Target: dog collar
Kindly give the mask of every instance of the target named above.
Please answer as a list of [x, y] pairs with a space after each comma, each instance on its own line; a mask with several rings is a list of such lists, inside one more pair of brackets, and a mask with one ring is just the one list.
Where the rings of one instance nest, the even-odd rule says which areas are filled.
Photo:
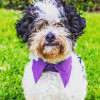
[[60, 75], [63, 83], [65, 88], [68, 82], [70, 77], [71, 71], [72, 65], [71, 67], [72, 59], [70, 56], [69, 58], [57, 64], [52, 64], [45, 62], [40, 58], [39, 57], [37, 62], [35, 59], [33, 59], [32, 70], [34, 78], [35, 83], [37, 83], [41, 76], [43, 71], [50, 71], [55, 72], [59, 72]]

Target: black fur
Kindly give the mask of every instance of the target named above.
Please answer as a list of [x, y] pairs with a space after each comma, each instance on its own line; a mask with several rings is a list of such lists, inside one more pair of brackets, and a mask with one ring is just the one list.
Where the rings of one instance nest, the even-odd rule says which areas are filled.
[[[83, 31], [86, 26], [86, 22], [85, 18], [81, 17], [79, 12], [79, 14], [78, 14], [75, 8], [69, 5], [65, 5], [65, 8], [64, 6], [66, 15], [69, 25], [69, 30], [72, 34], [72, 38], [76, 39], [77, 41], [77, 38], [83, 34], [85, 32]], [[74, 37], [73, 38], [73, 36], [74, 36]]]
[[[60, 3], [63, 5], [65, 11], [63, 12], [65, 12], [65, 16], [63, 16], [67, 18], [67, 20], [62, 21], [65, 23], [66, 29], [67, 27], [72, 34], [70, 37], [72, 40], [72, 41], [76, 42], [78, 37], [82, 35], [84, 32], [85, 31], [83, 31], [86, 25], [86, 21], [84, 17], [83, 19], [80, 15], [81, 14], [78, 14], [75, 8], [71, 6], [66, 4], [66, 2], [64, 2], [56, 0], [58, 3], [58, 7], [61, 6]], [[25, 13], [23, 17], [19, 20], [18, 21], [16, 25], [17, 35], [19, 38], [21, 37], [24, 43], [28, 41], [29, 35], [31, 34], [31, 30], [34, 26], [35, 21], [34, 21], [38, 16], [37, 12], [36, 14], [35, 11], [37, 8], [38, 10], [38, 7], [34, 7], [34, 4], [31, 4], [28, 9], [23, 13]], [[33, 14], [30, 13], [32, 12]]]
[[[30, 5], [28, 9], [27, 8], [25, 12], [24, 10], [25, 15], [19, 20], [18, 19], [18, 23], [16, 25], [17, 35], [19, 39], [21, 37], [24, 43], [27, 42], [28, 39], [31, 32], [31, 30], [34, 25], [34, 21], [38, 16], [38, 14], [33, 12], [38, 8], [34, 7], [34, 4], [33, 4], [31, 5]], [[33, 14], [31, 14], [32, 11]]]

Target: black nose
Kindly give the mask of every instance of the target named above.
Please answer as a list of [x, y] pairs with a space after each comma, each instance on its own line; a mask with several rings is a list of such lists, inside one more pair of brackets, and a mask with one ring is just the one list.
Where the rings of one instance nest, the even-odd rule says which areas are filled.
[[47, 34], [45, 40], [46, 38], [46, 42], [47, 41], [50, 43], [54, 41], [56, 37], [55, 36], [54, 34], [50, 32], [51, 33]]

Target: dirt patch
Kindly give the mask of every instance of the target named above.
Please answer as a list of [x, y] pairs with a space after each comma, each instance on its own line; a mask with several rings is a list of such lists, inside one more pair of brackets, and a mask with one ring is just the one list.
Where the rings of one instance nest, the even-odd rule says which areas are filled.
[[88, 13], [96, 13], [100, 14], [100, 11], [92, 11], [90, 12]]

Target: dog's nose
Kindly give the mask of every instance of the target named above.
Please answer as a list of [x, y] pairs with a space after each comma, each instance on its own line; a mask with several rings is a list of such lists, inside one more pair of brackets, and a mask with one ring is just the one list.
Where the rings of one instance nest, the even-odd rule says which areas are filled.
[[54, 41], [56, 37], [55, 36], [54, 34], [50, 32], [51, 33], [47, 34], [45, 40], [46, 38], [46, 42], [47, 41], [50, 43]]

